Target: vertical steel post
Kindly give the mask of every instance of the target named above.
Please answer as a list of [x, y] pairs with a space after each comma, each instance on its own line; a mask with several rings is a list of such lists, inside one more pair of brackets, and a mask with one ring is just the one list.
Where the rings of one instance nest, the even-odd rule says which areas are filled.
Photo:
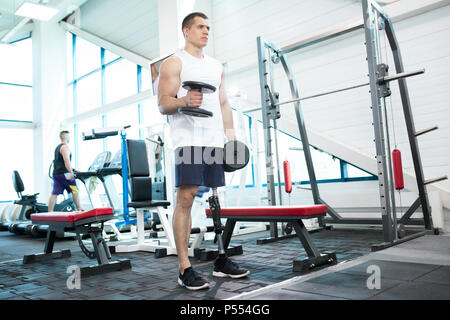
[[257, 37], [259, 69], [260, 87], [262, 110], [263, 129], [264, 131], [266, 166], [267, 186], [268, 192], [268, 197], [269, 205], [275, 205], [276, 203], [275, 197], [273, 168], [272, 153], [272, 141], [270, 129], [270, 123], [268, 107], [269, 98], [267, 94], [267, 70], [266, 63], [267, 65], [267, 60], [265, 56], [265, 44], [262, 38]]
[[[260, 84], [260, 88], [262, 112], [262, 116], [264, 135], [265, 146], [266, 166], [268, 201], [268, 205], [276, 205], [276, 197], [274, 183], [272, 148], [272, 141], [270, 129], [270, 123], [268, 103], [270, 101], [267, 90], [268, 85], [267, 78], [267, 59], [265, 55], [265, 48], [266, 46], [264, 40], [260, 37], [257, 38], [258, 61]], [[277, 237], [278, 230], [275, 223], [271, 223], [270, 232], [270, 237]]]
[[377, 167], [378, 172], [381, 209], [382, 217], [384, 242], [393, 242], [391, 207], [391, 194], [389, 188], [389, 178], [386, 155], [386, 148], [383, 123], [382, 102], [382, 97], [380, 96], [377, 71], [378, 71], [379, 58], [377, 54], [376, 41], [376, 30], [378, 27], [378, 21], [369, 2], [366, 0], [363, 1], [363, 15], [365, 27], [365, 33], [367, 57], [370, 83], [371, 105], [375, 138]]
[[[424, 181], [424, 176], [418, 144], [414, 122], [408, 91], [406, 79], [401, 77], [398, 81], [399, 88], [407, 131], [414, 167], [417, 184], [424, 220], [425, 229], [431, 230], [433, 226], [431, 215], [431, 209]], [[383, 15], [386, 33], [393, 55], [395, 67], [398, 74], [404, 72], [403, 62], [398, 43], [394, 31], [391, 20], [385, 15]]]
[[127, 205], [128, 203], [128, 156], [127, 151], [126, 134], [125, 129], [122, 129], [120, 133], [121, 137], [121, 148], [122, 170], [122, 177], [123, 195], [122, 199], [123, 207], [123, 217], [126, 222], [130, 221], [129, 220], [129, 209]]

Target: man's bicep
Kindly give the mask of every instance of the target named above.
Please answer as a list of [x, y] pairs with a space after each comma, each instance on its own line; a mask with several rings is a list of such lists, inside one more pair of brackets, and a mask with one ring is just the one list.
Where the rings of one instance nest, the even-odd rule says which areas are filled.
[[161, 65], [160, 74], [160, 78], [158, 88], [158, 97], [167, 96], [175, 97], [178, 91], [180, 84], [180, 74], [179, 61], [175, 60], [177, 59], [173, 57], [167, 60]]

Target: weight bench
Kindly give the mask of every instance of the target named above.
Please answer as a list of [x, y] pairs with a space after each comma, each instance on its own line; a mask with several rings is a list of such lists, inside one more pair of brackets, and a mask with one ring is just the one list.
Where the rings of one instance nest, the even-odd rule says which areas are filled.
[[[81, 276], [85, 276], [112, 271], [118, 271], [132, 268], [129, 259], [123, 259], [115, 261], [110, 261], [111, 255], [108, 247], [105, 241], [102, 237], [103, 225], [104, 222], [113, 218], [113, 208], [99, 208], [88, 211], [61, 212], [39, 213], [31, 215], [32, 224], [48, 225], [48, 231], [44, 249], [44, 253], [39, 254], [25, 255], [23, 259], [23, 264], [27, 264], [37, 262], [54, 259], [71, 257], [71, 250], [53, 251], [53, 248], [57, 232], [72, 232], [77, 234], [78, 241], [83, 252], [91, 259], [97, 258], [98, 264], [91, 266], [80, 268]], [[91, 239], [94, 251], [92, 251], [84, 246], [81, 235], [89, 235]], [[101, 227], [91, 225], [101, 223]]]
[[[227, 219], [223, 235], [223, 244], [225, 249], [227, 249], [231, 239], [235, 225], [237, 221], [256, 222], [287, 222], [291, 223], [308, 256], [308, 259], [293, 261], [293, 272], [304, 272], [314, 268], [328, 264], [337, 264], [336, 253], [327, 253], [321, 254], [314, 244], [302, 220], [321, 217], [325, 216], [327, 212], [327, 205], [313, 205], [311, 206], [299, 206], [295, 207], [289, 206], [240, 207], [220, 208], [220, 216]], [[212, 218], [212, 214], [210, 209], [206, 209], [206, 216]]]

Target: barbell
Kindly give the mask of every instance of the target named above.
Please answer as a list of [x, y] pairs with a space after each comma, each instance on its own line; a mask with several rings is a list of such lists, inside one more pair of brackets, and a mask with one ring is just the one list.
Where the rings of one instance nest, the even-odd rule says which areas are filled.
[[[313, 95], [301, 98], [294, 99], [286, 101], [275, 103], [271, 103], [271, 106], [274, 107], [296, 102], [310, 99], [332, 94], [345, 91], [354, 89], [370, 85], [370, 81], [366, 83], [360, 84], [352, 86], [342, 88]], [[390, 76], [382, 77], [378, 80], [378, 84], [388, 83], [388, 82], [417, 75], [425, 73], [425, 69], [415, 70], [417, 71], [408, 72], [404, 72]], [[243, 110], [243, 113], [247, 113], [257, 111], [262, 109], [259, 107], [245, 110]]]

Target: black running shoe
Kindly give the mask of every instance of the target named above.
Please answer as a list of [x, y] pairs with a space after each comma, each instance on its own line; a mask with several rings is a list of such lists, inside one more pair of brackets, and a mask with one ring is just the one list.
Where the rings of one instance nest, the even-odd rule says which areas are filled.
[[237, 278], [241, 278], [246, 276], [250, 274], [249, 270], [242, 269], [234, 262], [227, 258], [224, 259], [226, 260], [216, 259], [214, 266], [213, 275], [213, 276], [222, 278], [229, 277], [236, 279]]
[[202, 289], [209, 288], [209, 283], [200, 276], [194, 271], [192, 267], [190, 267], [185, 269], [183, 275], [179, 274], [178, 280], [178, 284], [181, 286], [185, 287], [190, 290], [198, 290]]

